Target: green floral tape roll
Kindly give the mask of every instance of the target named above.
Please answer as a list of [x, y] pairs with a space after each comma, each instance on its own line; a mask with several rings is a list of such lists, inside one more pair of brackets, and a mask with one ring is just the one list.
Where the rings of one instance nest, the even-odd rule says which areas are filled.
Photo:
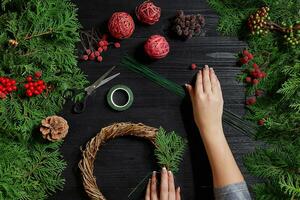
[[[132, 91], [130, 88], [124, 85], [114, 85], [109, 91], [107, 95], [107, 101], [110, 107], [115, 110], [118, 111], [122, 111], [126, 110], [130, 108], [133, 102], [134, 98]], [[113, 97], [116, 91], [124, 91], [126, 93], [127, 97], [127, 102], [123, 105], [119, 105], [115, 103]]]

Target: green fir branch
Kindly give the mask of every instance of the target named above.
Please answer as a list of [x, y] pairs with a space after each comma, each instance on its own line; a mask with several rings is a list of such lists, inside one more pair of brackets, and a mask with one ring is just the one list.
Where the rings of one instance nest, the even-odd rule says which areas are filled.
[[175, 173], [178, 172], [180, 163], [183, 158], [182, 158], [186, 147], [187, 141], [179, 136], [173, 131], [174, 132], [167, 133], [164, 129], [160, 127], [156, 136], [155, 142], [156, 146], [155, 150], [154, 152], [159, 164], [163, 167], [163, 166]]

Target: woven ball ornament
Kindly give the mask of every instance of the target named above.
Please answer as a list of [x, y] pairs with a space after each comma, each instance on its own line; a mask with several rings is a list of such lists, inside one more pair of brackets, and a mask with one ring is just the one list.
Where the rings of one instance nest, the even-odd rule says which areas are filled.
[[111, 17], [108, 23], [108, 29], [111, 35], [116, 38], [119, 39], [123, 39], [131, 37], [135, 29], [135, 25], [133, 20], [131, 16], [128, 13], [124, 12], [115, 12]]
[[142, 4], [137, 7], [136, 8], [136, 15], [139, 21], [140, 20], [142, 22], [146, 24], [152, 25], [159, 21], [161, 14], [161, 8], [156, 6], [153, 2], [149, 1], [146, 1], [142, 3]]
[[163, 58], [167, 56], [170, 50], [169, 44], [165, 38], [166, 37], [164, 37], [160, 35], [152, 35], [146, 42], [144, 46], [144, 49], [147, 54], [150, 57], [154, 59], [159, 59]]

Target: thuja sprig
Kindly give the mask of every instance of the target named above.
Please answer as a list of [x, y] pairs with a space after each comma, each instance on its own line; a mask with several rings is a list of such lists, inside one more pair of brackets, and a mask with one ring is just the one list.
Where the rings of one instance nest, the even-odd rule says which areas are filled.
[[154, 152], [159, 164], [163, 167], [165, 167], [175, 173], [179, 171], [179, 165], [182, 159], [186, 147], [187, 141], [178, 135], [173, 131], [174, 132], [167, 133], [164, 129], [160, 127], [156, 136], [155, 142], [156, 146], [156, 147]]

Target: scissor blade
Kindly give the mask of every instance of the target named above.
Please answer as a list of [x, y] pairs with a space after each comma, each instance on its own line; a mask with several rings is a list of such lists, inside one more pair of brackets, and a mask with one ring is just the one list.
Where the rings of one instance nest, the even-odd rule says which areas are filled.
[[116, 74], [111, 76], [105, 79], [99, 84], [95, 87], [97, 88], [105, 84], [115, 78], [121, 74], [119, 73]]
[[116, 66], [114, 66], [111, 68], [104, 74], [99, 78], [91, 85], [87, 88], [96, 88], [98, 84], [99, 85], [115, 68]]
[[105, 84], [115, 78], [119, 75], [121, 74], [119, 73], [116, 74], [111, 76], [103, 80], [98, 85], [94, 86], [90, 86], [86, 88], [85, 87], [85, 91], [86, 91], [88, 95], [92, 94], [97, 88]]

